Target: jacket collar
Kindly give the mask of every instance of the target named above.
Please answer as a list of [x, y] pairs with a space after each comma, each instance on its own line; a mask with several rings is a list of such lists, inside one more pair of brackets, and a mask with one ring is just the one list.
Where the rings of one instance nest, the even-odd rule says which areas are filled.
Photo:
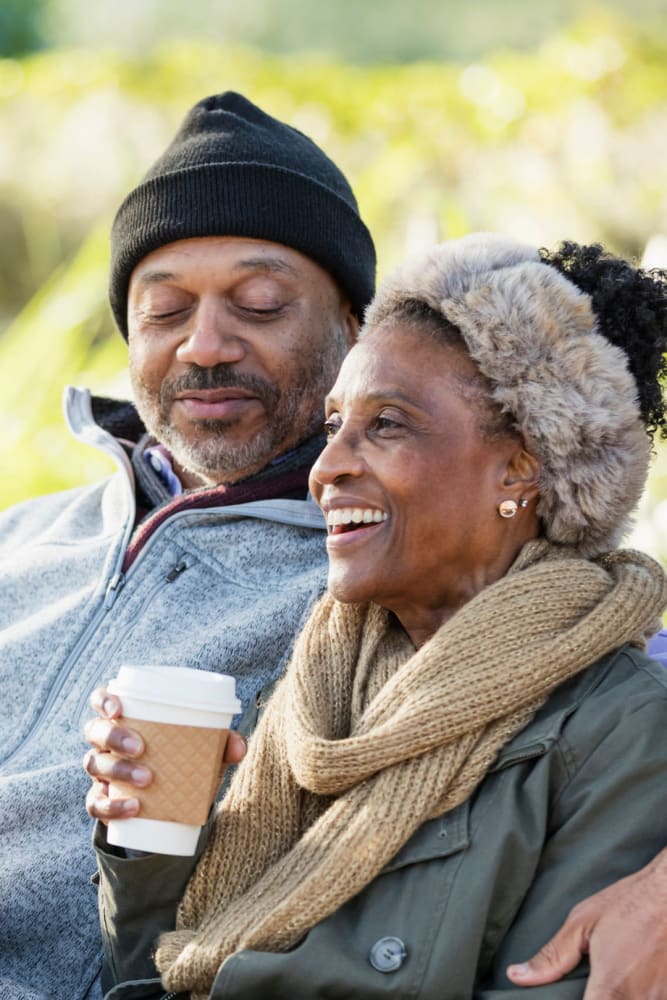
[[490, 773], [500, 770], [520, 760], [541, 756], [557, 741], [567, 720], [598, 685], [606, 674], [621, 651], [616, 650], [600, 659], [597, 663], [571, 678], [556, 689], [538, 711], [529, 724], [502, 748], [494, 764], [490, 769]]

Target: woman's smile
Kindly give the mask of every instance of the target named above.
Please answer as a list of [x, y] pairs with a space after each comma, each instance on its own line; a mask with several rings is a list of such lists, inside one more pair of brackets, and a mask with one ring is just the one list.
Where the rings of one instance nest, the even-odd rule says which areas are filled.
[[341, 497], [337, 504], [332, 501], [322, 506], [327, 525], [327, 549], [331, 558], [336, 552], [345, 552], [351, 546], [363, 545], [374, 538], [384, 528], [389, 516], [387, 512], [376, 505], [360, 502], [356, 499]]
[[348, 506], [350, 507], [334, 508], [327, 511], [326, 516], [328, 535], [336, 535], [356, 531], [367, 525], [383, 523], [389, 517], [385, 511], [372, 507]]

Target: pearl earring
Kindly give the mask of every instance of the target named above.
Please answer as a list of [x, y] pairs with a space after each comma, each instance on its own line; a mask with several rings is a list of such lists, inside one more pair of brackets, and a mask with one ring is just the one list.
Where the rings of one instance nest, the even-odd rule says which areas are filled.
[[510, 499], [501, 501], [498, 507], [498, 511], [501, 517], [506, 518], [510, 518], [514, 517], [518, 509], [518, 505], [516, 501]]
[[525, 509], [528, 505], [528, 500], [524, 498], [521, 498], [518, 503], [511, 499], [502, 501], [498, 507], [498, 511], [501, 517], [506, 518], [510, 518], [514, 517], [519, 507]]

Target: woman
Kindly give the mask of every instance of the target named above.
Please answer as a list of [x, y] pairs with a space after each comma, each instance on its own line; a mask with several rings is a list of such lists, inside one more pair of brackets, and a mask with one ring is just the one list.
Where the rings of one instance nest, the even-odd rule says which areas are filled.
[[[329, 593], [317, 605], [211, 826], [208, 844], [180, 904], [176, 930], [161, 935], [155, 958], [165, 988], [197, 998], [370, 998], [384, 995], [487, 1000], [531, 995], [511, 987], [504, 968], [534, 952], [578, 900], [647, 862], [665, 844], [666, 673], [641, 652], [667, 600], [664, 573], [649, 557], [616, 548], [645, 482], [650, 452], [648, 432], [667, 424], [658, 380], [664, 369], [667, 303], [664, 275], [650, 277], [595, 248], [566, 244], [552, 255], [497, 237], [478, 235], [443, 245], [400, 268], [383, 284], [327, 401], [327, 445], [311, 472], [311, 490], [328, 521]], [[103, 909], [117, 982], [132, 977], [134, 956], [118, 945], [123, 918], [116, 903]], [[551, 1000], [583, 997], [588, 970], [581, 966], [568, 979], [538, 992]], [[146, 993], [111, 990], [110, 996], [157, 996], [147, 982]], [[149, 926], [153, 937], [168, 925], [163, 913]]]

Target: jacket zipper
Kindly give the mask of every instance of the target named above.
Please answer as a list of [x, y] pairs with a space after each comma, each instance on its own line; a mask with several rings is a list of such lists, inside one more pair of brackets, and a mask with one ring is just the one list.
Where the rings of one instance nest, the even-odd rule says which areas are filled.
[[[103, 452], [114, 460], [124, 478], [127, 495], [127, 511], [113, 570], [106, 585], [102, 603], [97, 609], [88, 625], [80, 635], [72, 651], [63, 664], [40, 712], [25, 736], [1, 762], [3, 766], [12, 761], [26, 744], [32, 739], [43, 723], [66, 682], [70, 670], [108, 610], [112, 607], [118, 592], [123, 584], [122, 564], [133, 530], [136, 509], [133, 483], [134, 479], [130, 461], [122, 448], [110, 434], [99, 427], [93, 420], [89, 392], [79, 393], [67, 386], [64, 394], [66, 418], [69, 427], [75, 438]], [[74, 418], [79, 421], [80, 427], [75, 426]]]
[[62, 666], [42, 708], [38, 716], [25, 736], [2, 762], [3, 766], [12, 761], [26, 743], [32, 739], [45, 720], [68, 678], [71, 667], [77, 660], [90, 639], [97, 629], [100, 622], [113, 604], [118, 590], [122, 585], [122, 574], [116, 574], [112, 579], [107, 587], [104, 600], [79, 638], [74, 648]]
[[[79, 720], [82, 715], [87, 704], [91, 691], [95, 689], [101, 681], [108, 665], [113, 658], [118, 647], [127, 634], [127, 630], [117, 635], [102, 664], [97, 670], [90, 689], [85, 691], [79, 700], [74, 713], [74, 719]], [[166, 584], [172, 584], [189, 566], [184, 560], [180, 560], [167, 574], [159, 579], [146, 596], [133, 617], [139, 618]], [[113, 584], [113, 592], [109, 594], [112, 588], [111, 583], [108, 592], [108, 600], [105, 600], [105, 610], [110, 610], [123, 587], [126, 579], [125, 574], [120, 574], [118, 579]]]
[[[134, 572], [146, 553], [160, 536], [163, 529], [188, 516], [209, 516], [213, 513], [225, 519], [241, 514], [246, 517], [251, 515], [260, 519], [277, 521], [295, 526], [320, 526], [324, 523], [318, 510], [309, 513], [307, 518], [288, 510], [276, 510], [276, 501], [256, 501], [239, 505], [176, 511], [157, 528], [137, 555], [128, 572]], [[96, 630], [106, 613], [112, 609], [119, 594], [126, 582], [127, 574], [117, 570], [112, 576], [106, 589], [103, 605], [78, 643], [61, 671], [62, 680], [49, 698], [48, 703], [23, 743], [30, 739], [65, 682], [71, 662], [75, 661], [90, 638], [90, 630]], [[180, 560], [159, 584], [155, 586], [144, 600], [137, 614], [141, 615], [165, 582], [172, 583], [189, 567], [184, 560]], [[91, 690], [97, 686], [108, 663], [124, 637], [125, 633], [117, 637], [105, 660], [105, 664], [98, 670]], [[79, 701], [73, 718], [80, 719], [91, 692], [87, 691]], [[116, 565], [123, 565], [129, 537], [123, 546], [121, 556]], [[278, 519], [276, 513], [282, 514]]]
[[[71, 670], [106, 615], [113, 607], [118, 596], [127, 580], [121, 569], [132, 528], [132, 520], [128, 519], [123, 534], [122, 542], [115, 561], [115, 566], [106, 586], [103, 600], [88, 625], [78, 639], [74, 648], [61, 667], [57, 678], [37, 718], [24, 737], [1, 763], [5, 765], [11, 762], [40, 729], [65, 684]], [[160, 537], [163, 530], [186, 517], [210, 517], [214, 515], [222, 519], [237, 517], [251, 517], [296, 526], [323, 528], [324, 522], [319, 511], [308, 512], [308, 516], [304, 518], [303, 511], [293, 512], [285, 501], [255, 501], [240, 505], [176, 512], [159, 527], [146, 546], [138, 555], [132, 567], [132, 573], [140, 563], [146, 552]], [[170, 572], [170, 583], [183, 571], [174, 566]]]
[[68, 678], [71, 667], [77, 660], [109, 609], [113, 606], [116, 596], [124, 581], [123, 575], [120, 569], [131, 531], [131, 521], [129, 517], [123, 532], [123, 537], [115, 561], [115, 568], [106, 586], [103, 601], [98, 607], [89, 623], [79, 637], [73, 649], [59, 670], [58, 675], [37, 717], [23, 739], [18, 742], [14, 749], [2, 762], [3, 766], [11, 762], [20, 751], [33, 737], [45, 720]]
[[[238, 505], [177, 511], [160, 524], [137, 555], [128, 572], [134, 573], [147, 552], [165, 529], [179, 520], [189, 516], [209, 516], [213, 513], [224, 519], [240, 515], [247, 516], [251, 515], [260, 519], [277, 521], [295, 526], [320, 526], [324, 523], [318, 510], [308, 512], [308, 517], [285, 510], [276, 509], [276, 503], [280, 505], [280, 501], [257, 501]], [[106, 613], [111, 610], [127, 579], [127, 574], [117, 571], [111, 578], [106, 590], [103, 607], [89, 625], [95, 630]], [[90, 694], [100, 681], [108, 663], [127, 633], [117, 636], [102, 666], [97, 672], [92, 688], [83, 695], [76, 707], [74, 718], [78, 720], [82, 715]], [[182, 558], [151, 591], [144, 600], [136, 616], [141, 615], [165, 582], [172, 584], [189, 566]], [[90, 633], [87, 629], [71, 655], [78, 658], [82, 648], [88, 641]], [[31, 737], [44, 716], [43, 712], [24, 742]], [[123, 545], [120, 566], [124, 560], [127, 545]], [[64, 678], [54, 695], [58, 693], [68, 673], [63, 669]], [[50, 697], [48, 709], [54, 701]], [[71, 657], [67, 662], [68, 669]]]
[[115, 602], [118, 593], [125, 583], [125, 576], [121, 571], [112, 577], [107, 587], [103, 604], [103, 609], [106, 611], [110, 610]]

